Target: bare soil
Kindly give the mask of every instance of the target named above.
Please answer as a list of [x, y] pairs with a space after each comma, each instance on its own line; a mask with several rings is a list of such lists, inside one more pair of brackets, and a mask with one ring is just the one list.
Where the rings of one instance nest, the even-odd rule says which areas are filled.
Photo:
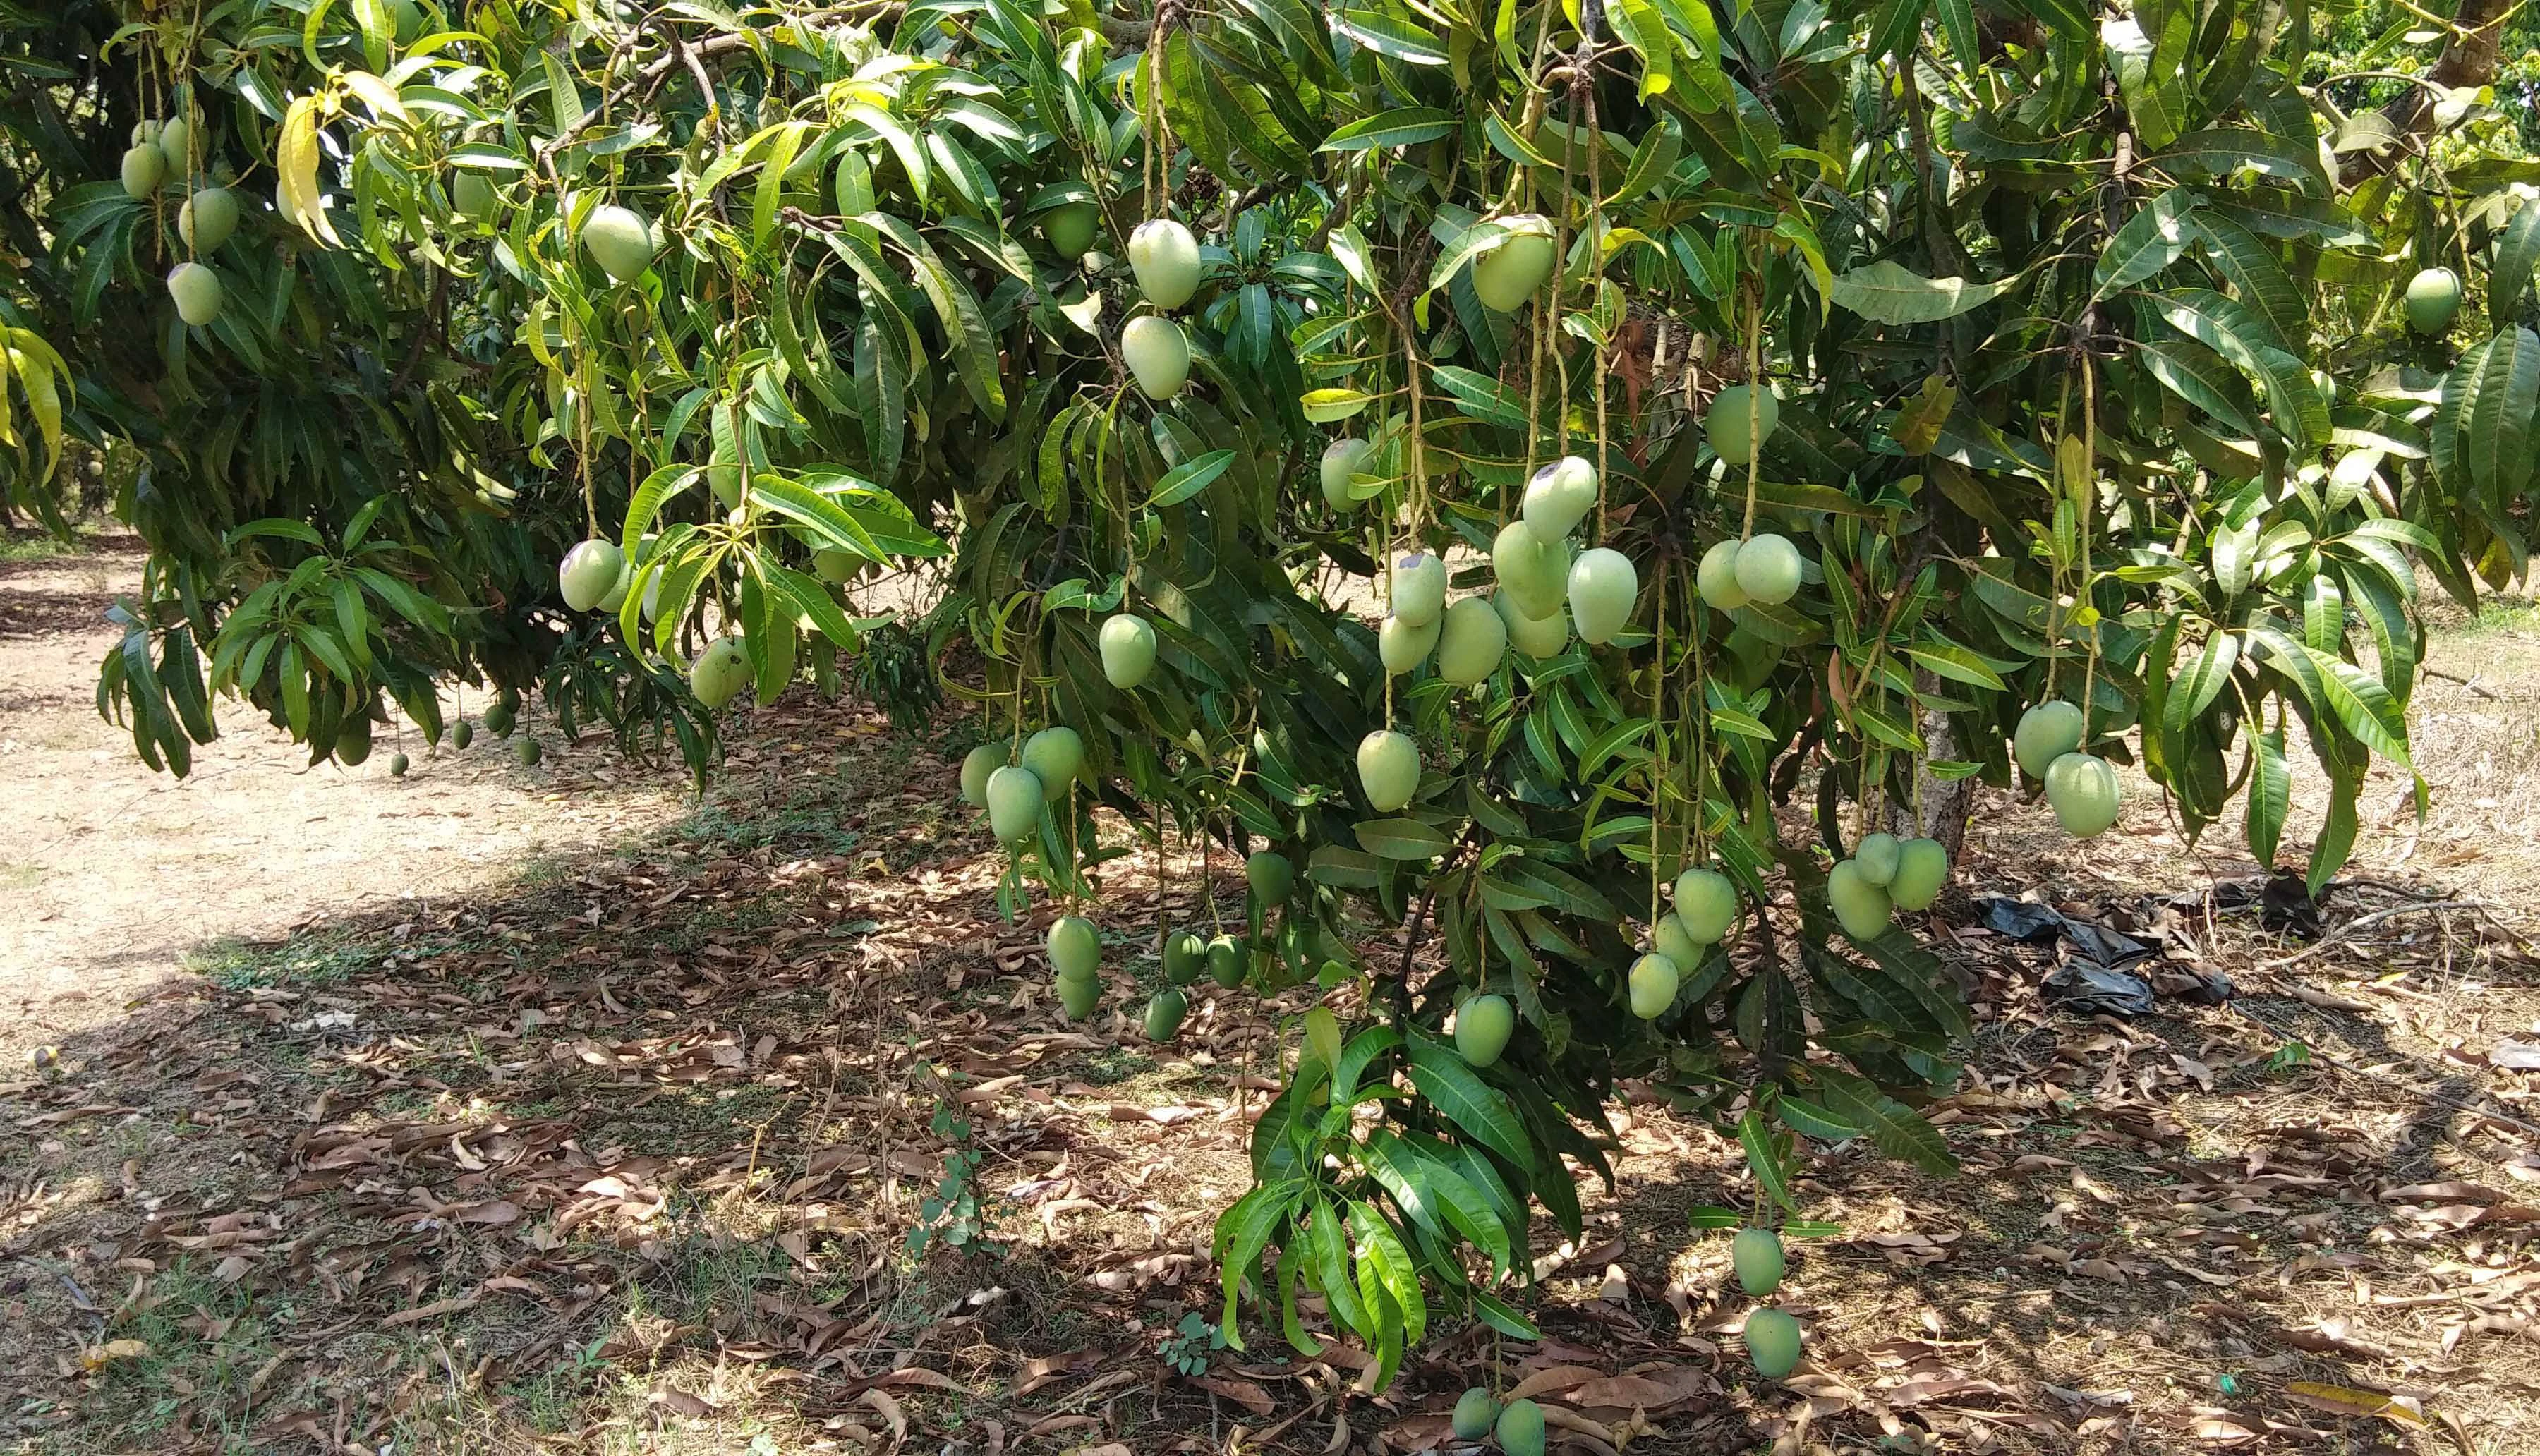
[[[2227, 974], [2241, 995], [2220, 1007], [2170, 993], [2143, 1016], [2078, 1013], [2040, 991], [2065, 950], [2014, 943], [1956, 894], [1926, 924], [1979, 1015], [1960, 1091], [1932, 1109], [1965, 1172], [1933, 1180], [1855, 1144], [1813, 1150], [1798, 1199], [1839, 1234], [1795, 1244], [1781, 1302], [1808, 1324], [1808, 1361], [1782, 1384], [1747, 1369], [1724, 1235], [1694, 1230], [1690, 1210], [1757, 1202], [1738, 1147], [1633, 1088], [1616, 1111], [1616, 1186], [1588, 1181], [1586, 1236], [1536, 1230], [1536, 1345], [1443, 1328], [1381, 1397], [1345, 1348], [1305, 1358], [1247, 1312], [1248, 1351], [1210, 1351], [1212, 1220], [1247, 1182], [1246, 1124], [1305, 999], [1204, 991], [1173, 1045], [1138, 1036], [1155, 923], [1210, 920], [1197, 862], [1138, 852], [1104, 866], [1105, 1003], [1087, 1023], [1059, 1017], [1037, 949], [1045, 914], [1008, 926], [993, 905], [1000, 859], [953, 793], [962, 726], [918, 738], [854, 706], [791, 700], [735, 726], [732, 762], [708, 795], [549, 738], [545, 766], [523, 771], [497, 743], [418, 763], [409, 780], [301, 768], [279, 734], [241, 715], [183, 787], [142, 771], [88, 701], [100, 607], [131, 557], [0, 566], [0, 802], [27, 805], [0, 923], [0, 994], [25, 1005], [0, 1088], [0, 1450], [599, 1452], [1417, 1450], [1444, 1440], [1445, 1409], [1476, 1380], [1541, 1397], [1569, 1450], [1712, 1451], [2540, 1450], [2540, 1226], [2539, 981], [2525, 947], [2540, 869], [2530, 839], [2540, 634], [2526, 606], [2443, 626], [2416, 723], [2434, 812], [2397, 811], [2409, 780], [2388, 774], [2317, 939], [2272, 928], [2259, 872], [2224, 826], [2190, 846], [2140, 782], [2120, 832], [2077, 846], [2035, 805], [1987, 797], [1959, 883], [2169, 943], [2175, 972]], [[1239, 914], [1239, 885], [1220, 861], [1218, 914]]]
[[[135, 755], [129, 734], [96, 711], [97, 664], [121, 639], [104, 616], [116, 595], [137, 589], [141, 557], [136, 539], [116, 534], [84, 555], [0, 562], [0, 802], [11, 806], [12, 830], [0, 847], [0, 1056], [21, 1063], [31, 1050], [108, 1022], [187, 971], [187, 958], [224, 939], [271, 943], [324, 916], [371, 913], [399, 902], [492, 891], [517, 881], [525, 867], [583, 855], [678, 816], [687, 781], [675, 765], [656, 774], [623, 762], [604, 739], [566, 744], [531, 714], [523, 730], [542, 733], [542, 764], [527, 769], [488, 734], [468, 754], [431, 751], [416, 732], [383, 738], [361, 768], [316, 765], [246, 704], [219, 705], [220, 739], [200, 749], [187, 778], [154, 772]], [[390, 778], [388, 759], [402, 744], [414, 766], [403, 780]], [[445, 719], [482, 706], [446, 692]]]

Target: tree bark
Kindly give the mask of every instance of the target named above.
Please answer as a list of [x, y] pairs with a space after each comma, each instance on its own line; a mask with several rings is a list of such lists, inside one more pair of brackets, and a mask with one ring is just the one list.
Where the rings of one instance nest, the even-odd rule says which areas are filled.
[[[2493, 81], [2501, 65], [2501, 31], [2516, 7], [2515, 0], [2460, 0], [2451, 22], [2457, 30], [2424, 79], [2440, 88], [2484, 87]], [[2428, 85], [2412, 85], [2380, 110], [2393, 136], [2401, 141], [2420, 142], [2434, 129], [2435, 94]], [[2340, 171], [2347, 185], [2389, 169], [2403, 150], [2396, 144], [2349, 154]]]

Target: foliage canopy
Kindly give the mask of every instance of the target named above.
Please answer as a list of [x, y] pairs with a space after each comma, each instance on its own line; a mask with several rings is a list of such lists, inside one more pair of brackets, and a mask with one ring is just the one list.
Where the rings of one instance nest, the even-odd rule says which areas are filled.
[[[1300, 873], [1256, 886], [1228, 966], [1261, 990], [1318, 980], [1358, 1025], [1318, 1008], [1219, 1237], [1230, 1314], [1249, 1281], [1298, 1342], [1301, 1283], [1391, 1369], [1440, 1299], [1513, 1331], [1531, 1205], [1578, 1230], [1571, 1168], [1605, 1169], [1603, 1106], [1620, 1079], [1646, 1079], [1736, 1131], [1774, 1207], [1791, 1139], [1865, 1137], [1901, 1158], [1946, 1160], [1913, 1104], [1951, 1083], [1966, 1016], [1936, 961], [1901, 928], [1828, 902], [1829, 867], [1875, 831], [1948, 829], [1951, 784], [2023, 784], [2009, 738], [2032, 705], [2069, 702], [2082, 754], [2140, 763], [2192, 833], [2232, 811], [2262, 860], [2277, 857], [2296, 771], [2330, 786], [2311, 884], [2344, 864], [2372, 763], [2412, 775], [2405, 712], [2420, 660], [2419, 571], [2463, 600], [2524, 573], [2540, 339], [2531, 329], [2540, 174], [2478, 84], [2410, 82], [2405, 106], [2344, 113], [2307, 6], [1780, 0], [1093, 6], [966, 0], [816, 8], [240, 0], [201, 9], [76, 0], [58, 18], [0, 17], [11, 270], [3, 299], [18, 505], [39, 512], [65, 436], [138, 455], [118, 505], [152, 550], [99, 693], [149, 760], [183, 773], [221, 692], [247, 697], [325, 759], [389, 700], [437, 739], [441, 676], [524, 692], [707, 766], [725, 687], [772, 702], [804, 673], [834, 686], [843, 651], [903, 700], [940, 682], [1013, 739], [1064, 725], [1082, 752], [1018, 838], [1005, 897], [1094, 898], [1105, 825], [1280, 851]], [[1458, 593], [1561, 566], [1575, 548], [1572, 627], [1522, 610], [1514, 653], [1470, 610], [1433, 662], [1408, 595], [1442, 555]], [[1674, 994], [1630, 972], [1681, 869], [1725, 873], [1738, 926], [1671, 960]], [[1529, 568], [1507, 548], [1540, 467], [1576, 454], [1593, 469], [1535, 540], [1580, 539]], [[931, 561], [923, 671], [858, 593], [911, 561]], [[1767, 535], [1796, 544], [1797, 578], [1728, 595], [1702, 582], [1706, 552]], [[611, 540], [630, 566], [599, 614], [564, 607], [555, 564], [585, 536]], [[1505, 1053], [1459, 1054], [1449, 1018], [1477, 993], [1515, 1009]], [[1444, 975], [1361, 959], [1374, 928], [1442, 940]], [[1379, 806], [1363, 742], [1407, 733], [1419, 772]], [[2468, 309], [2408, 301], [2434, 268], [2468, 280]], [[1149, 630], [1125, 659], [1103, 631], [1121, 611]], [[1730, 415], [1702, 428], [1722, 386], [1761, 380]], [[1347, 604], [1374, 595], [1405, 609], [1380, 632]], [[957, 641], [985, 671], [943, 670]]]

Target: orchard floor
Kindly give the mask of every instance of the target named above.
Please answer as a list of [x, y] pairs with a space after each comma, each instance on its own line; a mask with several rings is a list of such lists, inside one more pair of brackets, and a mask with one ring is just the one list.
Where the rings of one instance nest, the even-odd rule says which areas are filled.
[[[113, 545], [90, 557], [0, 561], [0, 795], [18, 828], [0, 859], [0, 1451], [109, 1452], [1379, 1451], [1438, 1443], [1454, 1393], [1491, 1373], [1539, 1393], [1577, 1451], [2540, 1451], [2540, 979], [2522, 938], [2540, 929], [2540, 614], [2509, 607], [2442, 630], [2417, 717], [2434, 811], [2420, 825], [2395, 775], [2374, 781], [2359, 857], [2309, 944], [2265, 932], [2259, 906], [2205, 892], [2256, 876], [2225, 826], [2192, 851], [2139, 792], [2120, 835], [2073, 846], [2038, 807], [1988, 797], [1961, 883], [2145, 927], [2170, 895], [2169, 928], [2243, 993], [2227, 1009], [2169, 1000], [2133, 1020], [2057, 1010], [2040, 998], [2047, 956], [1973, 927], [1961, 898], [1930, 924], [1981, 1012], [1966, 1085], [1935, 1111], [1966, 1173], [1938, 1182], [1853, 1146], [1818, 1150], [1798, 1193], [1841, 1236], [1797, 1247], [1782, 1302], [1808, 1321], [1809, 1363], [1779, 1386], [1746, 1373], [1723, 1236], [1689, 1230], [1687, 1210], [1753, 1200], [1737, 1148], [1641, 1099], [1617, 1110], [1619, 1186], [1593, 1189], [1583, 1246], [1538, 1233], [1540, 1347], [1438, 1331], [1384, 1396], [1367, 1397], [1350, 1351], [1303, 1360], [1257, 1325], [1248, 1354], [1184, 1340], [1185, 1319], [1216, 1314], [1209, 1223], [1246, 1182], [1243, 1142], [1285, 1006], [1210, 991], [1170, 1048], [1137, 1035], [1159, 883], [1151, 855], [1108, 866], [1106, 1009], [1071, 1027], [1045, 993], [1033, 926], [996, 920], [996, 856], [955, 803], [947, 738], [900, 735], [859, 709], [792, 701], [735, 727], [733, 761], [709, 793], [552, 733], [534, 770], [491, 740], [388, 775], [306, 768], [278, 735], [235, 709], [184, 784], [150, 776], [90, 704], [101, 608], [138, 564]], [[972, 1195], [911, 1252], [953, 1151]], [[1205, 922], [1197, 865], [1174, 858], [1167, 919]], [[1209, 1362], [1177, 1373], [1159, 1344]]]

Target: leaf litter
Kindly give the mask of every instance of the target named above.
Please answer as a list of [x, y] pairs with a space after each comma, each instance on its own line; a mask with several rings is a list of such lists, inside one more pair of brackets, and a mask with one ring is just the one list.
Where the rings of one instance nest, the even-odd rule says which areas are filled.
[[[1247, 1184], [1246, 1137], [1302, 996], [1202, 995], [1172, 1047], [1145, 1044], [1132, 1015], [1155, 981], [1156, 860], [1144, 849], [1104, 867], [1105, 1003], [1086, 1024], [1060, 1020], [1037, 948], [1047, 912], [1011, 927], [994, 917], [996, 862], [955, 804], [950, 756], [850, 708], [788, 706], [780, 739], [740, 736], [724, 780], [680, 828], [492, 898], [309, 932], [351, 937], [363, 964], [336, 984], [198, 985], [32, 1068], [0, 1100], [0, 1250], [9, 1254], [9, 1432], [71, 1449], [217, 1450], [241, 1431], [259, 1450], [744, 1449], [762, 1431], [784, 1449], [1317, 1450], [1437, 1448], [1455, 1395], [1475, 1382], [1543, 1402], [1555, 1446], [1568, 1450], [2213, 1448], [2333, 1438], [2434, 1449], [2464, 1431], [2500, 1450], [2531, 1436], [2540, 1264], [2530, 1253], [2534, 1144], [2501, 1121], [2535, 1090], [2514, 1039], [2540, 1037], [2527, 960], [2479, 916], [2429, 941], [2397, 915], [2288, 970], [2263, 895], [2111, 893], [2041, 875], [2015, 804], [1971, 863], [1978, 883], [2149, 945], [2182, 973], [2147, 1015], [2088, 1015], [2051, 1005], [2044, 985], [2067, 951], [1951, 915], [1950, 943], [1982, 1027], [1961, 1090], [1928, 1108], [1966, 1169], [1944, 1183], [1851, 1144], [1814, 1149], [1794, 1192], [1836, 1235], [1797, 1240], [1782, 1301], [1808, 1329], [1802, 1367], [1777, 1386], [1746, 1371], [1725, 1236], [1690, 1229], [1690, 1209], [1755, 1201], [1740, 1149], [1632, 1085], [1615, 1111], [1619, 1188], [1586, 1187], [1587, 1238], [1537, 1229], [1540, 1343], [1442, 1332], [1379, 1397], [1367, 1358], [1340, 1345], [1299, 1357], [1272, 1332], [1185, 1376], [1160, 1352], [1186, 1312], [1217, 1313], [1212, 1219]], [[2347, 1066], [2292, 1062], [2265, 1026], [2178, 992], [2227, 969], [2263, 1016]], [[1175, 856], [1166, 921], [1204, 923], [1191, 857]], [[2404, 974], [2426, 951], [2477, 960], [2478, 981]], [[2329, 907], [2329, 933], [2369, 903], [2438, 895], [2412, 887]], [[982, 1212], [959, 1240], [939, 1210], [966, 1190]], [[968, 1190], [944, 1186], [950, 1156], [979, 1154]], [[2442, 1087], [2472, 1111], [2414, 1099], [2397, 1087]], [[40, 1266], [95, 1293], [93, 1318]]]

